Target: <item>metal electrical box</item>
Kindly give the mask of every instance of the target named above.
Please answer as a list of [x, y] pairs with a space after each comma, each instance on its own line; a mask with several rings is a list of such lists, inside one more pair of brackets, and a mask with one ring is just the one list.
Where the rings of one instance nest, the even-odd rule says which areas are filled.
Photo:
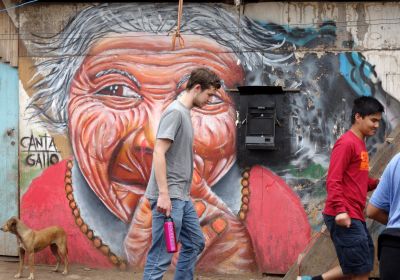
[[245, 142], [246, 148], [251, 149], [275, 149], [275, 134], [276, 112], [275, 103], [266, 105], [262, 105], [255, 107], [248, 107], [246, 117], [247, 121]]
[[292, 95], [287, 93], [292, 93], [299, 92], [299, 89], [289, 89], [278, 86], [238, 86], [236, 92], [240, 93], [236, 96], [232, 90], [232, 96], [236, 97], [235, 101], [237, 112], [237, 158], [239, 166], [246, 167], [256, 164], [272, 166], [277, 166], [287, 161], [291, 154], [292, 150], [292, 133], [290, 124], [292, 113], [292, 109], [291, 105], [294, 101]]

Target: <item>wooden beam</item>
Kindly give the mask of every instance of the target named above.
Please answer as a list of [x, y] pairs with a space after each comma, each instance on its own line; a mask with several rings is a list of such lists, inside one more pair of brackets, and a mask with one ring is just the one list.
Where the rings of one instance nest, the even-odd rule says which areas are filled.
[[[0, 12], [0, 53], [1, 61], [12, 64], [10, 66], [17, 67], [18, 65], [18, 32], [13, 20], [11, 18], [8, 13], [4, 12]], [[3, 9], [6, 7], [3, 2], [0, 2], [0, 8]]]

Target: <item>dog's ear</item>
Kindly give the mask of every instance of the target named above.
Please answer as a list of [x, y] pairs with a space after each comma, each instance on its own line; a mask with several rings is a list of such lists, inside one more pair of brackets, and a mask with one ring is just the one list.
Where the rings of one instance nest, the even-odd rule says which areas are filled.
[[8, 221], [8, 226], [10, 231], [13, 232], [14, 232], [18, 221], [16, 217], [11, 217]]

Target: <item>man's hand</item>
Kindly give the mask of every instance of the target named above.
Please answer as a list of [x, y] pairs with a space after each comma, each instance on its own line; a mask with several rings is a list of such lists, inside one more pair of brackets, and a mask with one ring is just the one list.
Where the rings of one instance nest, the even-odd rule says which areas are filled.
[[351, 224], [351, 219], [348, 213], [341, 213], [337, 215], [336, 214], [335, 221], [337, 225], [349, 228]]
[[161, 213], [162, 213], [168, 217], [169, 217], [171, 212], [172, 208], [171, 200], [170, 199], [169, 194], [165, 193], [160, 193], [157, 202], [157, 211]]

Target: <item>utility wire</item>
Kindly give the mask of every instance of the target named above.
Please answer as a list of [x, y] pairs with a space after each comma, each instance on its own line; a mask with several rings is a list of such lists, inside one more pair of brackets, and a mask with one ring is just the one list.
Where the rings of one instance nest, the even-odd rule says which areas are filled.
[[[323, 24], [332, 23], [331, 25], [336, 31], [345, 30], [352, 27], [375, 26], [395, 25], [400, 24], [400, 17], [396, 18], [387, 18], [371, 19], [364, 21], [366, 23], [352, 24], [347, 24], [349, 23], [359, 22], [355, 20], [340, 21], [328, 20], [322, 22], [310, 23], [289, 23], [285, 25], [277, 25], [273, 24], [270, 26], [270, 30], [266, 27], [265, 29], [274, 32], [282, 32], [282, 34], [275, 34], [278, 35], [291, 34], [290, 28], [301, 28], [301, 26], [307, 26], [303, 29], [316, 28], [317, 33], [319, 28], [324, 28]], [[59, 40], [64, 38], [73, 39], [80, 39], [85, 38], [85, 35], [94, 34], [89, 32], [82, 32], [77, 36], [69, 36], [73, 32], [66, 33], [62, 32], [37, 32], [33, 34], [27, 33], [0, 33], [0, 41], [25, 40]], [[127, 38], [146, 37], [163, 37], [168, 36], [166, 32], [163, 34], [153, 34], [131, 35], [123, 35]], [[230, 28], [214, 28], [213, 31], [224, 31], [219, 34], [227, 33], [231, 30], [233, 34], [238, 31], [238, 26]], [[1, 10], [0, 12], [16, 8], [39, 1], [40, 0], [32, 0], [22, 4], [14, 6]], [[196, 36], [207, 35], [205, 34], [198, 34], [187, 31], [182, 33], [182, 35], [189, 36]], [[98, 38], [114, 38], [115, 36], [105, 35]], [[301, 32], [297, 35], [299, 36], [293, 35], [297, 37], [302, 37]], [[387, 21], [385, 22], [371, 23], [377, 21]], [[1, 36], [7, 36], [8, 38], [1, 38]], [[311, 33], [308, 35], [313, 35], [316, 33]], [[266, 24], [271, 24], [271, 23], [266, 22]], [[389, 22], [391, 21], [397, 21], [395, 22]], [[303, 35], [307, 37], [307, 34]], [[16, 38], [10, 38], [14, 36]], [[318, 25], [318, 27], [314, 26]]]
[[23, 6], [29, 4], [40, 1], [38, 0], [30, 0], [32, 1], [25, 2], [25, 3], [13, 6], [3, 9], [0, 9], [0, 12], [4, 12], [9, 11], [9, 10], [18, 8]]
[[[327, 21], [322, 21], [324, 22], [296, 23], [291, 24], [291, 23], [286, 24], [287, 27], [306, 26], [320, 25], [325, 23]], [[25, 3], [9, 7], [4, 9], [0, 9], [0, 12], [2, 12], [21, 7], [25, 5], [31, 4], [37, 2], [39, 2], [39, 0], [31, 0], [27, 2], [25, 2]], [[364, 20], [365, 22], [382, 21], [389, 20], [387, 21], [394, 20], [400, 20], [400, 18], [380, 18], [376, 19], [372, 19]], [[340, 21], [326, 20], [328, 21], [332, 21], [336, 24], [341, 23], [345, 23], [345, 24], [353, 22], [359, 22], [359, 20], [352, 20]], [[368, 25], [374, 25], [372, 24], [365, 24]]]
[[[241, 50], [236, 52], [230, 50], [224, 51], [220, 51], [212, 52], [217, 55], [226, 54], [238, 55], [236, 54], [259, 54], [268, 53], [272, 54], [305, 53], [309, 53], [313, 54], [317, 52], [327, 51], [333, 53], [345, 52], [360, 51], [364, 52], [377, 51], [387, 50], [388, 51], [400, 51], [400, 47], [392, 48], [374, 48], [364, 49], [360, 50], [356, 48], [351, 49], [345, 48], [330, 47], [328, 50], [325, 46], [320, 48], [306, 49], [286, 49], [278, 50], [267, 52], [263, 49]], [[97, 57], [97, 58], [114, 56], [119, 55], [118, 53], [100, 54], [92, 55], [84, 52], [73, 54], [60, 54], [56, 55], [52, 54], [42, 54], [44, 53], [25, 55], [20, 55], [19, 58], [41, 58], [52, 59], [84, 57], [86, 58], [91, 57]], [[149, 55], [148, 51], [144, 51], [142, 52], [134, 54], [139, 57], [145, 57]], [[163, 55], [170, 54], [176, 54], [176, 51], [166, 50], [162, 52]], [[158, 53], [154, 53], [154, 55], [159, 55]]]

